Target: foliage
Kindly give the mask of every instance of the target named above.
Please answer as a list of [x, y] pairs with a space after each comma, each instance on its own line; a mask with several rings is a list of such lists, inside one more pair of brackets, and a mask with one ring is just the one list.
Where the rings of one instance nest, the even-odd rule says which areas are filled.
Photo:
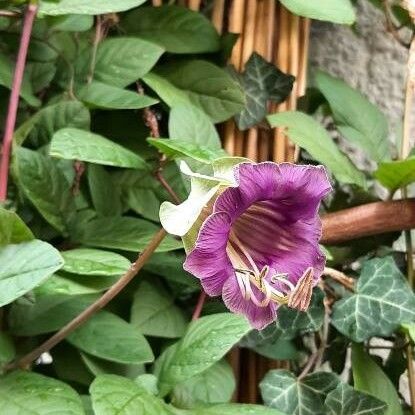
[[[296, 80], [254, 52], [241, 74], [223, 64], [234, 39], [230, 34], [219, 35], [208, 17], [209, 8], [199, 13], [171, 3], [154, 8], [139, 0], [41, 0], [33, 31], [14, 134], [8, 196], [0, 210], [0, 412], [8, 415], [29, 414], [164, 415], [340, 415], [402, 415], [407, 406], [397, 388], [406, 357], [405, 346], [415, 342], [415, 297], [404, 276], [405, 266], [390, 237], [326, 248], [328, 263], [352, 277], [353, 289], [328, 278], [314, 291], [309, 309], [305, 313], [281, 305], [276, 322], [261, 331], [252, 330], [244, 317], [227, 312], [217, 300], [207, 300], [201, 317], [192, 322], [192, 312], [200, 291], [199, 282], [183, 270], [183, 263], [197, 232], [194, 225], [224, 185], [234, 186], [233, 166], [247, 159], [230, 157], [221, 146], [222, 121], [235, 120], [239, 129], [279, 127], [299, 147], [301, 162], [325, 165], [335, 190], [325, 201], [322, 214], [380, 198], [373, 183], [384, 186], [391, 194], [415, 181], [415, 151], [404, 160], [394, 160], [387, 118], [368, 99], [343, 81], [320, 71], [313, 80], [320, 99], [304, 112], [296, 111], [268, 114], [269, 103], [282, 103], [290, 94]], [[111, 301], [71, 332], [54, 348], [20, 371], [9, 366], [93, 305], [136, 266], [161, 224], [184, 239], [166, 236], [135, 279]], [[291, 370], [270, 370], [259, 384], [263, 405], [231, 403], [238, 380], [226, 356], [233, 347], [247, 348], [269, 359], [288, 359]], [[297, 15], [351, 25], [356, 15], [350, 0], [280, 0], [283, 5]], [[15, 17], [0, 17], [0, 98], [4, 104], [10, 94], [21, 26]], [[372, 162], [375, 172], [359, 168], [339, 146], [333, 128]], [[369, 350], [373, 337], [395, 344], [385, 362], [378, 361]], [[392, 11], [401, 24], [412, 28], [407, 12], [394, 3]], [[22, 1], [0, 1], [1, 9], [24, 12]], [[184, 204], [170, 204], [172, 190], [180, 200], [191, 194]], [[351, 348], [351, 376], [342, 372]], [[0, 106], [0, 118], [5, 120], [7, 105]], [[332, 121], [331, 130], [324, 128], [321, 119]]]

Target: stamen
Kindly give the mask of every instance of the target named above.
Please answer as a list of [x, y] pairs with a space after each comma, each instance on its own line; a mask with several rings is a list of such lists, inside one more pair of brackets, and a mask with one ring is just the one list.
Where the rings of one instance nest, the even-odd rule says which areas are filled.
[[271, 277], [271, 281], [272, 283], [276, 283], [278, 281], [282, 283], [288, 287], [289, 289], [289, 291], [293, 291], [295, 288], [295, 287], [288, 279], [288, 274], [286, 273], [277, 273]]
[[237, 245], [240, 250], [245, 256], [246, 258], [249, 262], [255, 272], [255, 273], [260, 274], [260, 272], [255, 262], [247, 250], [239, 239], [232, 230], [230, 234], [230, 239], [232, 239], [239, 245]]
[[298, 282], [294, 290], [290, 293], [288, 303], [287, 305], [292, 308], [296, 309], [300, 311], [306, 311], [309, 307], [311, 300], [313, 285], [313, 279], [314, 271], [312, 267], [308, 267]]

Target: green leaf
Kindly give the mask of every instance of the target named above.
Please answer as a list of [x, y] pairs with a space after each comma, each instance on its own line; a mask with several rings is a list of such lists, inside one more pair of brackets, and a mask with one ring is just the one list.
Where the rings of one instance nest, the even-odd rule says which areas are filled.
[[91, 385], [90, 390], [95, 415], [130, 415], [134, 414], [157, 415], [168, 415], [167, 409], [165, 410], [163, 401], [149, 393], [133, 381], [119, 376], [111, 375], [102, 375], [97, 377]]
[[[159, 229], [156, 225], [148, 221], [131, 217], [112, 217], [110, 218], [101, 218], [95, 219], [89, 222], [83, 227], [79, 242], [83, 243], [84, 245], [101, 248], [127, 250], [125, 251], [138, 252], [143, 251]], [[182, 248], [182, 243], [174, 238], [167, 236], [159, 246], [157, 252], [165, 252]]]
[[144, 269], [161, 276], [171, 283], [186, 287], [186, 289], [199, 289], [199, 283], [195, 277], [183, 270], [183, 263], [185, 259], [185, 255], [180, 252], [167, 252], [163, 253], [156, 253], [145, 263]]
[[282, 72], [274, 65], [266, 60], [258, 54], [254, 52], [245, 65], [245, 69], [241, 76], [241, 80], [246, 96], [247, 101], [244, 110], [235, 116], [236, 121], [239, 129], [244, 130], [260, 122], [265, 118], [267, 110], [267, 104], [269, 100], [279, 103], [283, 102], [291, 92], [295, 78], [291, 75], [286, 74]]
[[147, 138], [148, 143], [155, 147], [169, 158], [176, 159], [182, 159], [188, 157], [203, 163], [209, 163], [217, 158], [222, 157], [227, 154], [222, 149], [218, 148], [217, 149], [201, 145], [195, 144], [192, 142], [186, 140], [155, 138]]
[[55, 274], [39, 287], [36, 290], [36, 295], [61, 295], [76, 296], [85, 294], [98, 293], [104, 291], [113, 285], [118, 280], [121, 275], [119, 274], [115, 277], [109, 277], [86, 275], [81, 275], [71, 274], [63, 272], [59, 272], [59, 274]]
[[295, 143], [306, 150], [313, 158], [326, 166], [333, 174], [339, 182], [350, 184], [355, 184], [365, 188], [365, 180], [364, 176], [337, 147], [328, 133], [319, 123], [309, 116], [303, 113], [295, 111], [290, 111], [271, 115], [267, 117], [269, 122], [272, 127], [285, 127], [287, 136]]
[[145, 364], [130, 364], [118, 363], [110, 361], [97, 358], [92, 356], [85, 353], [81, 353], [82, 360], [87, 367], [87, 368], [94, 376], [98, 376], [108, 374], [117, 375], [125, 377], [129, 379], [136, 379], [137, 377], [145, 372]]
[[69, 127], [85, 129], [89, 129], [90, 123], [90, 114], [86, 107], [79, 101], [64, 101], [56, 104], [47, 106], [41, 109], [19, 127], [14, 134], [14, 142], [21, 145], [28, 136], [32, 142], [39, 146], [49, 143], [54, 133], [60, 129], [65, 127]]
[[59, 2], [53, 1], [41, 0], [40, 5], [39, 14], [50, 15], [79, 14], [95, 15], [120, 12], [128, 10], [141, 5], [146, 0], [118, 0], [115, 2], [111, 0], [60, 0]]
[[331, 109], [338, 129], [346, 139], [363, 149], [370, 158], [378, 162], [390, 158], [387, 120], [383, 113], [374, 105], [370, 102], [359, 92], [352, 88], [343, 81], [337, 78], [332, 77], [326, 73], [319, 71], [315, 77], [316, 85], [328, 101]]
[[197, 107], [189, 105], [178, 105], [172, 107], [169, 116], [169, 122], [168, 126], [169, 132], [169, 136], [173, 139], [179, 139], [182, 141], [186, 140], [190, 143], [196, 144], [200, 147], [204, 147], [212, 149], [221, 149], [221, 144], [220, 139], [215, 127], [207, 115]]
[[63, 173], [51, 159], [39, 153], [22, 147], [14, 148], [14, 153], [13, 168], [19, 185], [22, 189], [24, 194], [36, 208], [46, 221], [59, 231], [63, 233], [67, 233], [67, 227], [71, 213], [75, 212], [75, 205], [74, 198], [70, 190], [70, 185]]
[[203, 317], [191, 323], [184, 337], [176, 344], [173, 352], [169, 358], [164, 360], [160, 368], [159, 379], [160, 392], [163, 395], [167, 394], [177, 383], [185, 381], [201, 373], [218, 361], [229, 351], [231, 347], [239, 341], [241, 337], [247, 333], [250, 329], [248, 322], [242, 317], [235, 314], [223, 313]]
[[167, 5], [159, 7], [143, 7], [135, 10], [128, 14], [122, 25], [128, 33], [159, 44], [168, 52], [175, 53], [198, 53], [215, 52], [219, 50], [220, 46], [220, 39], [218, 34], [211, 22], [202, 14], [188, 9], [188, 8], [171, 5]]
[[325, 414], [330, 415], [384, 415], [387, 407], [385, 403], [369, 395], [357, 391], [347, 384], [340, 383], [337, 388], [328, 394], [325, 404], [326, 408]]
[[171, 398], [174, 405], [183, 408], [191, 408], [205, 404], [212, 404], [225, 403], [230, 401], [235, 389], [235, 379], [232, 368], [225, 360], [221, 360], [202, 373], [193, 377], [186, 381], [181, 383], [174, 387]]
[[3, 332], [0, 332], [0, 368], [5, 364], [11, 361], [15, 358], [16, 354], [15, 348], [14, 346], [12, 337], [8, 334]]
[[96, 211], [99, 216], [117, 216], [121, 215], [122, 211], [120, 188], [114, 182], [111, 175], [105, 170], [105, 168], [97, 164], [89, 164], [87, 171], [87, 175], [90, 193], [93, 204]]
[[353, 344], [352, 351], [352, 364], [354, 384], [354, 388], [359, 391], [364, 392], [377, 398], [387, 404], [387, 409], [384, 415], [403, 415], [403, 413], [399, 397], [393, 384], [382, 370], [364, 350], [362, 346], [363, 345]]
[[403, 323], [401, 326], [403, 330], [407, 333], [412, 341], [413, 342], [415, 342], [415, 323], [413, 322], [409, 322], [411, 323]]
[[414, 182], [415, 182], [415, 157], [413, 156], [403, 160], [394, 161], [388, 162], [384, 162], [380, 163], [378, 168], [374, 175], [379, 181], [382, 185], [386, 187], [392, 191], [396, 191], [399, 187], [404, 187]]
[[157, 100], [144, 95], [139, 94], [136, 92], [126, 90], [97, 81], [94, 81], [88, 85], [81, 88], [78, 92], [78, 98], [85, 103], [91, 106], [104, 109], [138, 109], [148, 107], [157, 103]]
[[42, 415], [55, 413], [61, 415], [85, 415], [80, 397], [71, 387], [60, 381], [42, 375], [27, 371], [16, 371], [0, 378], [0, 400], [2, 403], [2, 412], [9, 415], [20, 414]]
[[[0, 52], [0, 85], [5, 87], [11, 90], [13, 80], [14, 68], [14, 63], [7, 56]], [[20, 96], [30, 105], [36, 107], [40, 105], [40, 101], [37, 97], [33, 95], [31, 84], [27, 73], [23, 79], [22, 86], [20, 92]]]
[[49, 16], [47, 19], [48, 25], [55, 31], [81, 32], [91, 29], [94, 23], [94, 19], [92, 15], [74, 14], [68, 14], [70, 15], [65, 15]]
[[9, 318], [9, 324], [12, 333], [19, 336], [32, 336], [46, 333], [58, 330], [87, 308], [92, 303], [98, 298], [98, 295], [92, 294], [73, 296], [63, 295], [43, 295], [35, 296], [34, 300], [22, 298], [15, 302], [11, 308]]
[[134, 82], [150, 71], [164, 51], [164, 49], [153, 43], [137, 38], [127, 38], [117, 37], [107, 39], [100, 44], [97, 51], [96, 63], [94, 77], [99, 80], [107, 84], [122, 88]]
[[240, 86], [226, 71], [216, 66], [209, 62], [200, 60], [186, 60], [164, 65], [159, 67], [152, 73], [147, 74], [143, 79], [170, 107], [182, 104], [196, 106], [206, 113], [211, 119], [215, 123], [223, 121], [229, 118], [243, 109], [245, 104], [245, 98]]
[[259, 405], [247, 404], [219, 404], [206, 407], [197, 408], [191, 411], [191, 415], [254, 415], [286, 415], [274, 409], [268, 408], [264, 406]]
[[136, 292], [135, 291], [131, 312], [131, 324], [136, 327], [145, 335], [169, 338], [175, 338], [180, 337], [184, 334], [187, 324], [187, 320], [180, 308], [174, 304], [174, 299], [159, 285], [155, 285], [148, 282], [144, 281]]
[[34, 237], [31, 231], [17, 214], [13, 212], [0, 207], [0, 246], [4, 246], [10, 244], [16, 244], [34, 239]]
[[356, 293], [335, 303], [332, 316], [332, 324], [342, 333], [356, 342], [362, 342], [373, 336], [388, 336], [403, 323], [413, 321], [415, 317], [415, 296], [410, 289], [404, 277], [395, 264], [392, 257], [372, 259], [364, 263], [356, 288]]
[[76, 249], [68, 250], [61, 253], [65, 262], [62, 270], [70, 273], [82, 275], [105, 276], [118, 276], [126, 272], [126, 271], [131, 265], [129, 260], [118, 254], [111, 252], [96, 249], [78, 248]]
[[154, 357], [150, 347], [144, 336], [131, 325], [114, 314], [104, 311], [100, 311], [69, 335], [67, 339], [71, 344], [92, 355], [100, 358], [120, 363], [133, 364], [147, 363], [153, 361]]
[[295, 337], [299, 334], [318, 331], [322, 327], [325, 312], [323, 303], [324, 293], [319, 288], [315, 288], [313, 294], [309, 309], [305, 312], [298, 311], [288, 307], [288, 306], [279, 307], [277, 325], [280, 330], [282, 330], [282, 335], [286, 338], [291, 339]]
[[32, 87], [34, 93], [39, 93], [45, 88], [49, 86], [55, 75], [57, 70], [55, 62], [31, 62], [27, 64], [26, 69], [27, 73], [29, 74]]
[[315, 0], [311, 2], [307, 0], [280, 0], [283, 5], [294, 14], [319, 20], [328, 21], [335, 23], [352, 25], [355, 21], [356, 17], [354, 9], [350, 0]]
[[64, 128], [55, 133], [52, 139], [50, 150], [50, 155], [55, 157], [73, 160], [79, 160], [94, 163], [112, 166], [130, 168], [145, 169], [146, 165], [143, 159], [129, 150], [102, 136], [83, 130], [72, 128]]
[[269, 371], [259, 385], [262, 397], [266, 405], [279, 410], [284, 413], [292, 415], [306, 415], [310, 414], [317, 415], [324, 415], [324, 400], [327, 394], [335, 388], [339, 382], [337, 375], [333, 373], [323, 372], [317, 372], [307, 375], [301, 379], [295, 377], [290, 371], [279, 369]]
[[39, 240], [34, 240], [17, 244], [13, 244], [0, 248], [0, 307], [6, 305], [25, 294], [40, 284], [44, 281], [63, 265], [63, 260], [58, 251], [53, 247], [47, 243]]

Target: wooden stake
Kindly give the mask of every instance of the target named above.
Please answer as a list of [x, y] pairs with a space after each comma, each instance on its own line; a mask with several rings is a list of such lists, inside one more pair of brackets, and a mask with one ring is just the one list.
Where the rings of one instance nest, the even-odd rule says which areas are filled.
[[212, 14], [211, 18], [212, 22], [219, 34], [221, 34], [223, 30], [224, 11], [225, 1], [226, 0], [214, 0]]
[[162, 0], [152, 0], [152, 4], [155, 8], [156, 7], [162, 6]]
[[[290, 52], [289, 59], [287, 63], [289, 68], [289, 73], [296, 77], [296, 80], [294, 84], [293, 89], [288, 99], [288, 110], [295, 110], [297, 105], [297, 97], [298, 99], [297, 90], [297, 80], [299, 69], [299, 40], [300, 18], [296, 15], [290, 14], [290, 18], [289, 47]], [[286, 147], [286, 160], [290, 162], [294, 162], [295, 148], [297, 147], [291, 141], [287, 140]]]
[[188, 8], [194, 11], [199, 11], [201, 3], [201, 0], [188, 0]]
[[[289, 13], [281, 4], [278, 19], [279, 36], [278, 37], [278, 51], [275, 64], [284, 72], [288, 72], [289, 40]], [[282, 130], [277, 128], [274, 132], [274, 148], [273, 157], [274, 161], [279, 162], [285, 161], [285, 156], [286, 138]], [[285, 111], [287, 107], [286, 101], [278, 106], [278, 111]]]

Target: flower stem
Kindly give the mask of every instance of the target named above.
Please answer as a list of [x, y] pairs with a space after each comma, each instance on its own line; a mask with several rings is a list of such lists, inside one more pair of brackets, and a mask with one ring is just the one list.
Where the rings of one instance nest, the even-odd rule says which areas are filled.
[[206, 293], [202, 290], [199, 296], [198, 301], [194, 310], [192, 317], [192, 321], [196, 320], [199, 318], [203, 308], [206, 298]]
[[106, 306], [138, 273], [160, 244], [166, 235], [165, 229], [160, 229], [154, 236], [142, 253], [138, 255], [136, 260], [130, 267], [126, 273], [104, 294], [81, 313], [52, 336], [39, 346], [18, 360], [5, 367], [9, 370], [16, 368], [26, 368], [43, 353], [48, 351], [55, 346], [81, 325], [94, 314]]
[[5, 127], [1, 157], [0, 172], [0, 202], [6, 201], [7, 196], [7, 190], [9, 171], [10, 156], [16, 119], [20, 93], [23, 79], [28, 49], [32, 32], [33, 24], [38, 8], [37, 4], [30, 3], [27, 7], [25, 14], [20, 42], [15, 69], [14, 73]]
[[327, 267], [325, 267], [323, 273], [323, 275], [327, 276], [331, 278], [337, 282], [342, 285], [348, 290], [354, 292], [354, 280], [343, 273], [335, 269]]

